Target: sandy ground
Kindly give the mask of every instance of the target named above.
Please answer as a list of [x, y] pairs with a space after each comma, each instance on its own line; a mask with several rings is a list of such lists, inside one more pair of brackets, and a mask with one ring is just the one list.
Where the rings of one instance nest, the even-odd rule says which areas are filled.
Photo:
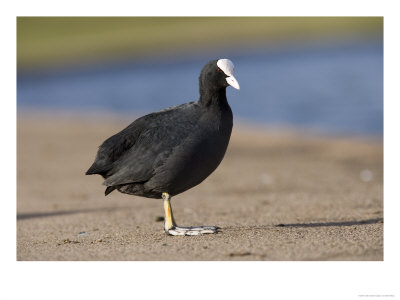
[[17, 173], [17, 260], [383, 260], [383, 149], [381, 140], [354, 138], [326, 138], [280, 131], [256, 130], [235, 125], [230, 145], [224, 160], [216, 171], [200, 185], [174, 198], [172, 203], [177, 224], [184, 226], [216, 225], [222, 228], [220, 234], [189, 237], [166, 236], [163, 231], [163, 208], [161, 200], [141, 198], [114, 192], [105, 198], [101, 176], [85, 176], [84, 173], [93, 162], [97, 148], [104, 139], [130, 123], [110, 117], [103, 118], [54, 115], [22, 114], [18, 116]]

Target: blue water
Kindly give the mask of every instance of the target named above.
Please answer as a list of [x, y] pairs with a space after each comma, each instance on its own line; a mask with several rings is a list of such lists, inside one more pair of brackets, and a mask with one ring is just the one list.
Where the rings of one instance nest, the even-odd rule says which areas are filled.
[[128, 60], [100, 65], [66, 66], [56, 69], [25, 72], [18, 72], [17, 97], [18, 109], [23, 108], [76, 110], [80, 112], [91, 111], [104, 111], [135, 115], [147, 113], [182, 103], [198, 99], [198, 77], [200, 69], [210, 59], [228, 57], [235, 63], [235, 74], [241, 86], [240, 92], [229, 87], [227, 94], [236, 121], [271, 126], [295, 127], [324, 133], [378, 135], [383, 135], [383, 49], [382, 40], [330, 42], [297, 45], [265, 46], [249, 49], [238, 48], [223, 52], [219, 50], [184, 57], [148, 58], [140, 61]]

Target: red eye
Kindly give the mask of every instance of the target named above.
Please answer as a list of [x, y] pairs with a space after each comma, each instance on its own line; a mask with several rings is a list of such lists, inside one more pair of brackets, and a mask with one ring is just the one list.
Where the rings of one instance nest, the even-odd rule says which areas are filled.
[[223, 71], [219, 68], [217, 68], [218, 73], [219, 72], [221, 72]]

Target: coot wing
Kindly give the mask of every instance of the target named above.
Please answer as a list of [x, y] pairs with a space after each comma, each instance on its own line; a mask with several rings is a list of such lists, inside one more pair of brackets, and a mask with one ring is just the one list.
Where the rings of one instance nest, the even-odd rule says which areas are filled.
[[106, 140], [100, 147], [95, 161], [91, 168], [88, 170], [87, 174], [99, 174], [106, 178], [104, 184], [108, 186], [118, 185], [137, 182], [144, 182], [150, 179], [154, 174], [154, 170], [163, 164], [172, 152], [174, 148], [182, 143], [191, 132], [195, 130], [198, 119], [197, 105], [190, 103], [169, 109], [156, 113], [150, 114], [136, 120], [126, 128], [120, 132]]
[[112, 186], [137, 182], [144, 182], [148, 180], [154, 175], [154, 171], [159, 167], [163, 165], [173, 151], [175, 147], [181, 144], [190, 133], [195, 124], [187, 122], [185, 123], [180, 122], [179, 124], [169, 125], [149, 128], [143, 131], [138, 138], [135, 144], [122, 155], [118, 160], [114, 162], [113, 167], [109, 173], [109, 177], [105, 180], [104, 184], [108, 186]]
[[128, 150], [135, 144], [138, 138], [145, 127], [146, 124], [145, 119], [146, 116], [140, 118], [136, 120], [124, 129], [118, 133], [112, 136], [106, 140], [100, 145], [94, 162], [91, 166], [86, 173], [86, 175], [98, 174], [103, 176], [105, 178], [107, 177], [115, 162]]

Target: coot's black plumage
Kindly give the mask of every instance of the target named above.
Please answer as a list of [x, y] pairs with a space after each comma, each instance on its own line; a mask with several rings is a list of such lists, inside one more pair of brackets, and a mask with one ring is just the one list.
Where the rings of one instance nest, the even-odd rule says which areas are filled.
[[[239, 90], [239, 85], [233, 75], [233, 64], [229, 59], [212, 60], [204, 66], [199, 77], [200, 91], [200, 100], [184, 104], [146, 115], [136, 120], [120, 132], [107, 139], [99, 148], [95, 161], [85, 175], [98, 174], [105, 178], [106, 195], [116, 189], [123, 193], [152, 198], [164, 198], [166, 213], [166, 221], [165, 230], [171, 234], [202, 234], [216, 231], [209, 227], [185, 228], [181, 231], [174, 231], [177, 227], [173, 219], [169, 201], [170, 197], [183, 192], [200, 183], [212, 173], [222, 161], [228, 145], [232, 128], [232, 112], [226, 97], [226, 86], [231, 85]], [[168, 225], [169, 211], [171, 224]]]

